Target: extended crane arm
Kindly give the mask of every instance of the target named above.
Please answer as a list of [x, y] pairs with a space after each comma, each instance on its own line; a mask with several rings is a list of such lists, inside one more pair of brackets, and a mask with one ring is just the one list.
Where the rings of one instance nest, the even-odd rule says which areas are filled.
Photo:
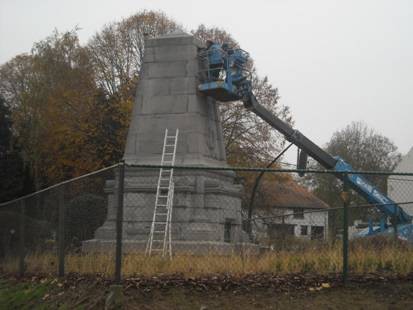
[[[226, 45], [213, 44], [212, 46], [200, 54], [201, 64], [204, 68], [200, 75], [204, 77], [204, 82], [198, 86], [199, 91], [220, 101], [227, 102], [241, 100], [246, 108], [254, 113], [274, 128], [285, 136], [287, 140], [293, 143], [317, 161], [324, 167], [328, 169], [337, 171], [336, 177], [344, 181], [347, 181], [351, 188], [364, 197], [369, 203], [376, 204], [378, 209], [386, 216], [391, 218], [394, 222], [400, 224], [411, 223], [412, 219], [404, 210], [388, 197], [381, 192], [361, 175], [353, 173], [353, 168], [341, 158], [337, 156], [333, 157], [314, 143], [299, 131], [294, 129], [288, 124], [269, 111], [258, 102], [252, 91], [251, 76], [247, 70], [248, 58], [248, 53], [240, 49], [236, 49], [230, 48]], [[223, 78], [220, 77], [223, 72]]]
[[267, 122], [271, 126], [283, 134], [287, 140], [293, 143], [320, 163], [323, 167], [340, 172], [335, 175], [342, 180], [347, 182], [351, 188], [364, 197], [369, 203], [376, 204], [379, 210], [399, 224], [412, 222], [412, 217], [408, 214], [390, 198], [383, 194], [365, 178], [361, 175], [352, 173], [353, 169], [350, 164], [346, 163], [344, 160], [337, 156], [333, 157], [314, 143], [299, 131], [294, 129], [288, 124], [273, 114], [260, 104], [258, 102], [252, 91], [243, 94], [242, 99], [245, 107]]
[[312, 157], [320, 163], [324, 167], [327, 169], [334, 169], [336, 164], [337, 160], [314, 143], [303, 134], [299, 131], [294, 129], [288, 124], [270, 112], [258, 102], [252, 92], [250, 92], [249, 95], [243, 97], [244, 106], [269, 124], [285, 136], [287, 140], [293, 143]]

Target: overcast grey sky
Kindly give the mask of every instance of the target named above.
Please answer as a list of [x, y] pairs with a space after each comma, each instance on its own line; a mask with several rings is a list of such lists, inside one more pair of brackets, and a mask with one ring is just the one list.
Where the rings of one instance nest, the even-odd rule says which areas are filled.
[[[223, 1], [135, 0], [59, 0], [0, 0], [0, 64], [19, 53], [29, 52], [33, 43], [49, 35], [56, 28], [61, 31], [72, 29], [76, 26], [81, 27], [79, 34], [83, 44], [106, 23], [119, 20], [143, 9], [161, 10], [190, 30], [201, 24], [222, 27], [233, 35], [255, 60], [260, 75], [267, 75], [272, 84], [279, 88], [282, 103], [291, 108], [297, 128], [320, 145], [324, 145], [335, 131], [343, 128], [352, 121], [364, 121], [370, 126], [391, 139], [405, 154], [413, 145], [413, 1], [405, 0], [345, 0], [340, 1], [322, 0]], [[287, 157], [290, 161], [295, 157], [291, 152]]]

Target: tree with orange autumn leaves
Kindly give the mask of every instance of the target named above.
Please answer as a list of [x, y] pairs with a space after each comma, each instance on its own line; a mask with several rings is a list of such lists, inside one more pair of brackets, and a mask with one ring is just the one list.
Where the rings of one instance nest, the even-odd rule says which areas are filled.
[[[15, 135], [22, 149], [24, 160], [31, 169], [36, 188], [98, 169], [120, 158], [122, 153], [118, 151], [122, 146], [122, 140], [132, 104], [131, 98], [116, 100], [106, 96], [96, 85], [93, 74], [92, 65], [87, 50], [80, 46], [75, 31], [62, 34], [56, 32], [45, 40], [35, 44], [31, 54], [18, 56], [2, 66], [0, 73], [1, 81], [1, 91], [11, 107]], [[103, 138], [110, 135], [111, 139]]]
[[[0, 67], [0, 92], [12, 112], [14, 134], [21, 148], [24, 160], [31, 170], [36, 189], [110, 165], [119, 161], [122, 157], [128, 125], [136, 88], [143, 59], [145, 37], [153, 37], [183, 28], [161, 12], [143, 11], [118, 22], [108, 24], [99, 32], [95, 34], [85, 46], [80, 45], [76, 30], [63, 33], [56, 32], [44, 40], [35, 44], [30, 54], [19, 55]], [[229, 105], [220, 105], [226, 149], [229, 163], [235, 166], [266, 166], [284, 145], [284, 139], [262, 120], [244, 109], [240, 102]], [[252, 60], [249, 67], [252, 73], [254, 93], [263, 105], [286, 121], [292, 123], [292, 118], [288, 108], [279, 103], [278, 90], [271, 85], [267, 78], [259, 78]], [[206, 27], [202, 25], [192, 32], [196, 37], [203, 41], [211, 39], [221, 42], [225, 41], [237, 46], [237, 42], [222, 29]], [[252, 173], [243, 175], [248, 198], [256, 176]], [[265, 184], [282, 180], [273, 175], [267, 175], [262, 179]], [[264, 193], [257, 196], [257, 200], [262, 204]], [[266, 192], [267, 185], [258, 190]]]

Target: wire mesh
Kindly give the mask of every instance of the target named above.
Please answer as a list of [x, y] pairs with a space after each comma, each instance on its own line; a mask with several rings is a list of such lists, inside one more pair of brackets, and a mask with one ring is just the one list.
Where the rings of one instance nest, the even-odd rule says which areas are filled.
[[19, 203], [12, 203], [0, 209], [0, 233], [1, 237], [0, 258], [2, 261], [2, 266], [6, 269], [16, 273], [19, 271], [19, 245], [22, 234], [20, 225], [22, 217], [21, 214], [21, 209]]
[[[171, 274], [200, 275], [214, 273], [239, 274], [265, 272], [270, 273], [286, 273], [309, 272], [318, 274], [339, 273], [343, 271], [343, 235], [345, 231], [343, 201], [341, 195], [343, 187], [332, 174], [311, 172], [299, 179], [295, 172], [284, 170], [268, 171], [262, 176], [262, 169], [248, 169], [241, 171], [228, 169], [174, 168], [174, 192], [170, 225], [172, 257], [155, 253], [145, 254], [154, 213], [159, 167], [126, 166], [123, 192], [118, 190], [119, 171], [117, 166], [84, 177], [78, 178], [0, 207], [1, 233], [0, 268], [5, 272], [15, 273], [23, 270], [31, 274], [58, 273], [98, 274], [112, 278], [115, 270], [116, 225], [119, 196], [123, 199], [122, 235], [122, 276]], [[413, 246], [393, 226], [391, 217], [384, 221], [376, 205], [369, 204], [352, 191], [348, 205], [349, 273], [382, 273], [405, 274], [413, 271]], [[374, 178], [385, 192], [408, 213], [412, 215], [413, 197], [413, 176], [375, 173]], [[367, 237], [369, 230], [385, 228], [385, 233]], [[160, 228], [159, 244], [164, 243], [165, 230]]]

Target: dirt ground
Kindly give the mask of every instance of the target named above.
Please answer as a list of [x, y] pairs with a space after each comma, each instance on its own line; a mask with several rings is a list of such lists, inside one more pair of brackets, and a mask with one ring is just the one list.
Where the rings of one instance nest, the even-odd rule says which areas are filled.
[[312, 292], [297, 292], [275, 293], [270, 290], [266, 290], [258, 289], [247, 293], [243, 292], [223, 292], [219, 293], [201, 292], [194, 292], [180, 289], [163, 292], [158, 291], [149, 295], [133, 294], [127, 296], [127, 301], [128, 309], [406, 309], [413, 309], [413, 284], [386, 285], [380, 284], [375, 287], [371, 287], [363, 285], [350, 285], [345, 288], [334, 288], [327, 290]]
[[[125, 280], [122, 285], [124, 309], [287, 309], [413, 309], [413, 282], [411, 277], [397, 278], [389, 278], [378, 276], [358, 277], [352, 278], [346, 287], [343, 287], [337, 277], [298, 276], [294, 275], [281, 277], [264, 275], [256, 275], [239, 279], [225, 277], [195, 278], [183, 279], [178, 276], [162, 278], [153, 277], [149, 279], [137, 278]], [[111, 286], [110, 281], [97, 277], [84, 277], [73, 275], [61, 280], [49, 277], [27, 277], [20, 279], [10, 276], [0, 276], [0, 309], [103, 309]]]

